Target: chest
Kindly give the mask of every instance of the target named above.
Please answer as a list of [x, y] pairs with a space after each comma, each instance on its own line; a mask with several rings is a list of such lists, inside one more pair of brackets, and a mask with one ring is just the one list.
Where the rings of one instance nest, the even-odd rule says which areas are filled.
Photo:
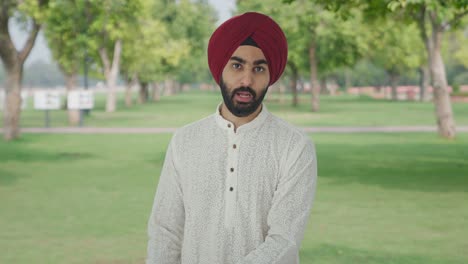
[[183, 182], [184, 193], [196, 200], [203, 201], [223, 200], [228, 194], [233, 194], [236, 198], [254, 202], [261, 200], [270, 200], [275, 190], [279, 176], [281, 158], [279, 146], [275, 141], [260, 137], [224, 136], [190, 142], [182, 153], [180, 174]]

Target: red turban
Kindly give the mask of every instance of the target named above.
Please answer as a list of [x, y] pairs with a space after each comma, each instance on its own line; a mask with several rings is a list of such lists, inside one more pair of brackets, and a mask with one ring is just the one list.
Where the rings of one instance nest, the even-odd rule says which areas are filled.
[[283, 72], [286, 65], [288, 51], [286, 38], [283, 32], [277, 23], [268, 16], [254, 12], [250, 12], [237, 16], [233, 17], [219, 26], [212, 35], [209, 41], [208, 48], [208, 61], [209, 67], [215, 81], [219, 84], [222, 73], [225, 66], [236, 49], [249, 37], [255, 42], [265, 55], [268, 64], [270, 75], [270, 80], [269, 85], [275, 83], [279, 78]]

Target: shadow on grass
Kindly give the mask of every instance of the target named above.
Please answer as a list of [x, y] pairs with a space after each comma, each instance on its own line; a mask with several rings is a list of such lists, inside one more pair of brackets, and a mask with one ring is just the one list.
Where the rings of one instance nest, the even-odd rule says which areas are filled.
[[12, 185], [13, 184], [21, 177], [25, 177], [18, 174], [8, 170], [0, 169], [0, 186]]
[[334, 144], [326, 143], [317, 145], [318, 160], [319, 176], [333, 179], [335, 184], [342, 184], [357, 183], [375, 185], [386, 188], [433, 192], [468, 192], [468, 144], [420, 144], [416, 143], [396, 144]]
[[49, 161], [75, 161], [79, 159], [88, 159], [93, 158], [96, 156], [90, 153], [69, 151], [53, 152], [44, 151], [36, 149], [21, 145], [8, 144], [1, 147], [0, 152], [0, 164], [12, 161], [19, 162], [26, 162]]
[[367, 264], [418, 264], [422, 263], [429, 264], [461, 264], [464, 262], [460, 261], [443, 259], [435, 259], [429, 256], [413, 255], [409, 255], [389, 252], [367, 251], [355, 249], [347, 247], [327, 244], [322, 244], [319, 246], [314, 248], [301, 250], [300, 252], [301, 264], [348, 264], [352, 263]]
[[28, 147], [24, 140], [22, 139], [15, 142], [4, 143], [0, 144], [0, 168], [0, 179], [0, 186], [14, 184], [19, 178], [27, 176], [14, 172], [16, 166], [27, 166], [28, 163], [37, 162], [53, 162], [68, 161], [73, 162], [85, 159], [90, 159], [95, 157], [95, 155], [89, 153], [68, 151], [54, 152], [50, 152]]
[[35, 141], [40, 140], [41, 136], [37, 135], [33, 141], [30, 137], [24, 137], [12, 142], [0, 142], [0, 185], [7, 185], [12, 184], [20, 178], [25, 176], [14, 172], [16, 166], [27, 166], [28, 163], [37, 162], [45, 162], [70, 161], [78, 161], [84, 159], [90, 159], [95, 158], [95, 155], [89, 153], [68, 151], [66, 150], [58, 152], [53, 152], [39, 149], [39, 147], [32, 147], [29, 145]]

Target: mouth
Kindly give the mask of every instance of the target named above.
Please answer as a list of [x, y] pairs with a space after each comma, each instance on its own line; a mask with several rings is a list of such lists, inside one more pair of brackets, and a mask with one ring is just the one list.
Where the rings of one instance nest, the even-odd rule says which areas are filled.
[[249, 103], [253, 101], [253, 96], [250, 92], [246, 91], [236, 91], [234, 95], [234, 100], [240, 103]]

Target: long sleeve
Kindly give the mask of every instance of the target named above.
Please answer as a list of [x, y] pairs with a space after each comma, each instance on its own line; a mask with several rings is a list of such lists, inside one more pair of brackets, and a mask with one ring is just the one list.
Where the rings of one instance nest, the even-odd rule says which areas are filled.
[[274, 194], [271, 208], [268, 214], [267, 222], [269, 230], [264, 242], [237, 263], [238, 264], [286, 264], [299, 263], [299, 250], [305, 227], [308, 221], [311, 208], [315, 192], [317, 173], [317, 166], [314, 145], [308, 140], [303, 140], [286, 158], [277, 188]]
[[151, 213], [148, 224], [148, 235], [149, 239], [148, 243], [146, 264], [172, 264], [181, 263], [181, 251], [184, 232], [185, 213], [184, 209], [182, 188], [176, 165], [174, 145], [174, 137], [168, 148], [159, 181]]

